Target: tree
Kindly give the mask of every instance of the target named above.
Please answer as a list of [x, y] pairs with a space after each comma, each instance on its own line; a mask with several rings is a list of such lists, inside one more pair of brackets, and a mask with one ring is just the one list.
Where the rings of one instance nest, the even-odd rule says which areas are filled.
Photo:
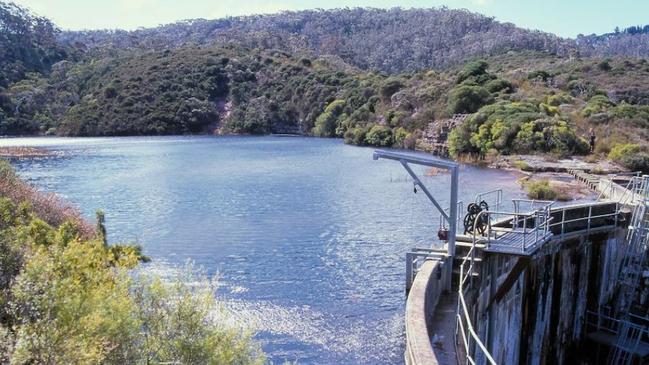
[[382, 83], [380, 90], [380, 94], [383, 100], [389, 100], [391, 96], [404, 87], [403, 82], [397, 78], [391, 77]]
[[103, 211], [99, 209], [96, 213], [96, 230], [98, 237], [103, 243], [106, 247], [107, 243], [107, 233], [105, 225], [105, 215]]
[[365, 143], [372, 146], [384, 147], [391, 146], [393, 142], [392, 137], [392, 132], [390, 128], [386, 126], [375, 125], [370, 128], [365, 137]]
[[477, 61], [473, 61], [466, 64], [458, 76], [457, 83], [461, 83], [471, 77], [475, 77], [486, 74], [488, 66], [489, 66], [487, 62], [483, 60], [479, 60]]
[[449, 109], [450, 113], [474, 113], [483, 105], [491, 103], [494, 100], [488, 90], [480, 86], [474, 86], [460, 85], [451, 91], [449, 102]]
[[319, 115], [315, 122], [315, 126], [313, 132], [314, 136], [325, 137], [331, 137], [335, 136], [339, 116], [342, 114], [345, 104], [345, 100], [335, 100], [328, 105], [323, 113]]

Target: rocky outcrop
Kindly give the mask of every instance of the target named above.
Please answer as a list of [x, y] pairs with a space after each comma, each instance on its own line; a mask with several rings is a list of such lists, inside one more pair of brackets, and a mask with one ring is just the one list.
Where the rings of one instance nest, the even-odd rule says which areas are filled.
[[418, 142], [417, 149], [442, 156], [449, 156], [447, 140], [449, 133], [455, 128], [464, 122], [468, 118], [469, 114], [455, 114], [451, 118], [436, 120], [428, 124], [428, 125], [424, 130], [421, 138]]

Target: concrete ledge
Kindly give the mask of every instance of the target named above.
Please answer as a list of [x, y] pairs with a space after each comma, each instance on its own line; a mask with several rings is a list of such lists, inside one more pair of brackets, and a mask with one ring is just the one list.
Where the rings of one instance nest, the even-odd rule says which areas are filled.
[[[443, 261], [431, 260], [427, 260], [422, 266], [414, 280], [407, 299], [405, 314], [406, 340], [406, 344], [405, 361], [407, 365], [431, 365], [440, 364], [439, 360], [434, 351], [428, 329], [432, 318], [435, 312], [436, 307], [445, 287], [444, 283], [446, 282], [447, 270], [442, 269]], [[442, 276], [438, 279], [438, 268]]]

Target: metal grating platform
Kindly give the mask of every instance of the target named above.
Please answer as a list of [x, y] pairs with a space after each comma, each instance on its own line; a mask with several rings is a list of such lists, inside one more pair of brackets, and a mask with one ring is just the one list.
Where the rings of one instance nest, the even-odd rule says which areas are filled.
[[553, 233], [549, 232], [531, 238], [529, 233], [521, 229], [512, 229], [501, 234], [494, 238], [490, 239], [488, 248], [485, 250], [486, 252], [503, 253], [518, 255], [531, 255], [545, 243], [552, 239]]

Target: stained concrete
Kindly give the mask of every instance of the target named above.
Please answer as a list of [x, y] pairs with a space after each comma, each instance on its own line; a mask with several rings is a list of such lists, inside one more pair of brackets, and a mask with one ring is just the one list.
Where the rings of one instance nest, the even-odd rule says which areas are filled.
[[429, 332], [434, 352], [440, 364], [457, 364], [456, 350], [454, 343], [454, 337], [456, 325], [455, 315], [457, 308], [457, 293], [444, 293], [440, 298], [437, 305], [435, 313], [431, 321]]
[[581, 236], [565, 241], [556, 240], [545, 245], [543, 249], [532, 257], [529, 264], [506, 295], [489, 306], [489, 300], [495, 291], [493, 286], [502, 284], [513, 265], [511, 256], [494, 254], [483, 258], [481, 276], [495, 279], [481, 281], [477, 300], [472, 308], [476, 329], [498, 364], [557, 364], [572, 363], [579, 360], [584, 347], [586, 310], [596, 310], [598, 305], [610, 299], [611, 292], [609, 286], [612, 280], [610, 276], [617, 257], [618, 248], [623, 239], [623, 230], [614, 230], [589, 236]]

